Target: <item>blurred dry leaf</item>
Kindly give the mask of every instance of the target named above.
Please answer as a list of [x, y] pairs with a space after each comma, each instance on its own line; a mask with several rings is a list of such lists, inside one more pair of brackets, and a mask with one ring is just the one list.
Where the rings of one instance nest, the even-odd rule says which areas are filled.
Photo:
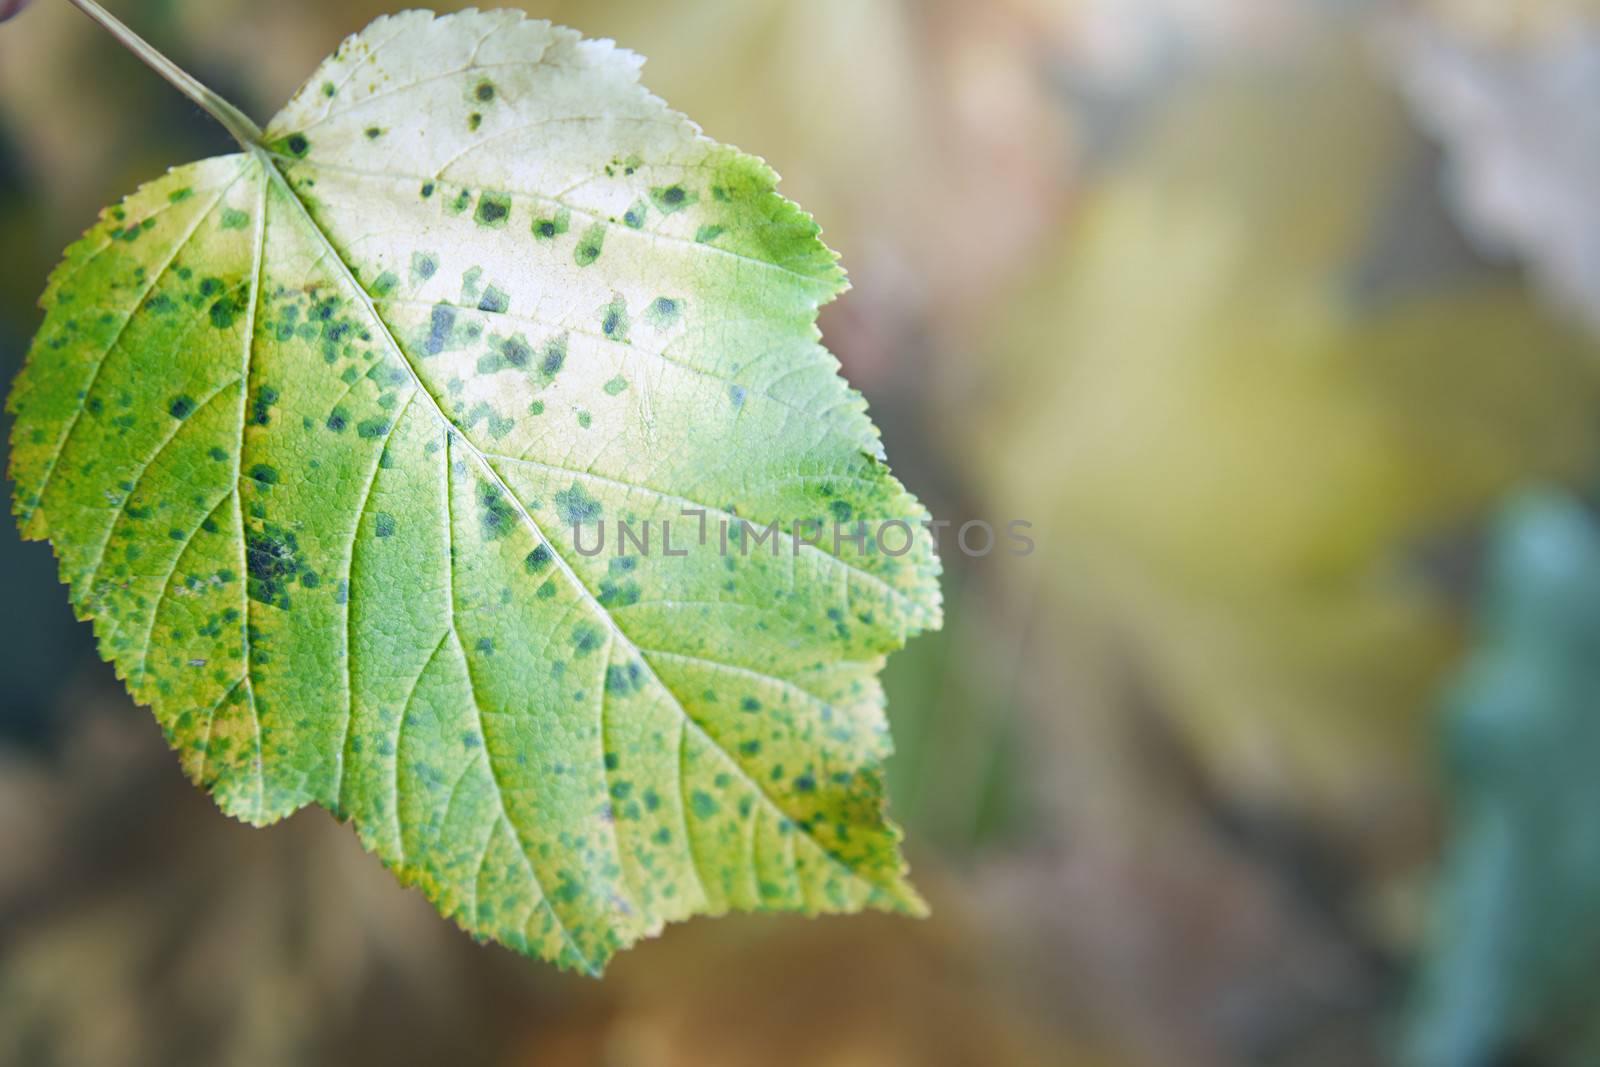
[[[1061, 596], [1103, 599], [1154, 669], [1159, 702], [1176, 715], [1213, 781], [1235, 798], [1269, 810], [1310, 815], [1348, 831], [1395, 834], [1395, 811], [1426, 808], [1418, 724], [1439, 671], [1457, 649], [1457, 605], [1436, 572], [1453, 542], [1509, 484], [1527, 476], [1581, 477], [1598, 445], [1590, 413], [1597, 392], [1586, 343], [1540, 314], [1516, 285], [1454, 263], [1451, 246], [1406, 232], [1424, 213], [1399, 197], [1393, 178], [1420, 158], [1396, 107], [1348, 57], [1192, 94], [1179, 102], [1151, 143], [1099, 189], [1031, 290], [999, 319], [1000, 344], [966, 392], [992, 391], [970, 429], [986, 446], [969, 454], [996, 514], [1023, 514], [1049, 530], [1049, 578]], [[1374, 235], [1404, 255], [1369, 256]]]

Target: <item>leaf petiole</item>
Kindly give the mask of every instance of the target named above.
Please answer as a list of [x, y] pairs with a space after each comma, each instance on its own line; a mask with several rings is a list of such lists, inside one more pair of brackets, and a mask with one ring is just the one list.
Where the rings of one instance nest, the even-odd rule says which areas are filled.
[[244, 149], [249, 150], [260, 147], [261, 129], [256, 123], [236, 107], [182, 69], [93, 0], [68, 0], [77, 8], [96, 22], [143, 62], [189, 98], [225, 128]]

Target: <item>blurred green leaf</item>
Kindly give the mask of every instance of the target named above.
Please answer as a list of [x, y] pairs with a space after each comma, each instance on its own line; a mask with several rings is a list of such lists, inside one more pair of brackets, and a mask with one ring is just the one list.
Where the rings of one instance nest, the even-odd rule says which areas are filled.
[[1600, 1007], [1600, 835], [1594, 826], [1600, 799], [1600, 523], [1577, 499], [1552, 491], [1522, 496], [1507, 509], [1491, 541], [1482, 638], [1448, 700], [1442, 727], [1455, 822], [1407, 1052], [1411, 1067], [1474, 1067], [1496, 1063], [1513, 1048], [1543, 1039], [1555, 1045], [1555, 1062], [1593, 1063], [1600, 1046], [1585, 1046], [1568, 1028]]

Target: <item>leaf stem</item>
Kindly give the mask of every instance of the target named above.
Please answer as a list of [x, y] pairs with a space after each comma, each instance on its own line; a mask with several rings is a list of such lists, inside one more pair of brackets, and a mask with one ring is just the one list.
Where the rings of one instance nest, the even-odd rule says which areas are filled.
[[189, 98], [227, 130], [242, 147], [248, 150], [260, 147], [261, 129], [256, 123], [236, 107], [193, 77], [113, 16], [94, 0], [68, 0], [77, 8], [97, 23], [144, 63]]

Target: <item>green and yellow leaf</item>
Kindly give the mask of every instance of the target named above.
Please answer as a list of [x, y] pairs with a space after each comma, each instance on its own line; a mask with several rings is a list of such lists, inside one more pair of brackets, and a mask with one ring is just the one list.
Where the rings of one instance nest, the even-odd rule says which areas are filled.
[[[188, 773], [231, 815], [262, 825], [316, 803], [352, 820], [369, 848], [470, 932], [593, 973], [617, 950], [686, 916], [737, 909], [920, 911], [884, 809], [879, 768], [890, 747], [877, 675], [885, 655], [939, 620], [938, 565], [926, 537], [902, 558], [840, 542], [741, 550], [737, 523], [922, 522], [924, 511], [887, 471], [876, 431], [819, 340], [815, 315], [845, 284], [812, 219], [780, 196], [764, 163], [714, 142], [639, 86], [637, 57], [512, 11], [381, 18], [329, 59], [249, 150], [175, 169], [110, 210], [69, 253], [44, 294], [45, 320], [12, 395], [15, 510], [26, 536], [52, 541], [75, 604], [138, 701], [151, 705]], [[617, 521], [655, 537], [619, 555]]]

